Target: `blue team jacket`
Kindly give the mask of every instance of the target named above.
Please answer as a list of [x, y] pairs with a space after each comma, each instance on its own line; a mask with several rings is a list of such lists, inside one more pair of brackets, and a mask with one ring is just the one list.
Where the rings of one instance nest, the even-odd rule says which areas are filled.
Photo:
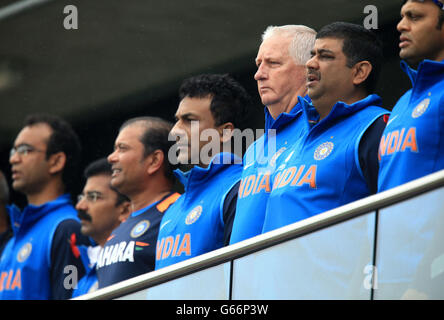
[[[73, 291], [72, 298], [73, 298], [92, 292], [96, 291], [98, 288], [98, 280], [96, 270], [96, 261], [93, 261], [90, 256], [88, 250], [93, 248], [92, 246], [90, 247], [83, 245], [79, 245], [78, 247], [80, 254], [81, 259], [83, 264], [85, 268], [85, 275], [79, 280], [77, 284], [77, 288]], [[91, 242], [94, 246], [94, 240], [90, 239]]]
[[[281, 113], [275, 121], [271, 116], [267, 107], [264, 108], [265, 114], [265, 133], [248, 148], [243, 159], [243, 166], [242, 177], [237, 200], [236, 211], [236, 215], [234, 220], [230, 242], [232, 244], [252, 237], [261, 234], [264, 220], [267, 200], [272, 188], [271, 176], [276, 168], [275, 164], [278, 157], [301, 136], [303, 126], [297, 120], [301, 118], [302, 110], [298, 102], [289, 113]], [[306, 99], [310, 99], [307, 95]]]
[[300, 97], [300, 101], [303, 111], [303, 118], [306, 129], [302, 137], [278, 159], [275, 172], [272, 177], [273, 187], [268, 200], [263, 230], [265, 232], [287, 225], [370, 195], [367, 184], [360, 168], [358, 151], [360, 141], [367, 128], [377, 119], [388, 111], [380, 107], [381, 99], [376, 95], [370, 95], [364, 99], [350, 105], [338, 101], [333, 107], [329, 115], [314, 125], [310, 124], [311, 120], [316, 120], [320, 117], [312, 104]]
[[[241, 159], [232, 154], [220, 153], [214, 157], [207, 168], [203, 168], [196, 166], [186, 173], [175, 169], [175, 174], [184, 186], [185, 192], [179, 198], [165, 213], [161, 221], [158, 237], [156, 253], [156, 269], [164, 267], [205, 253], [222, 247], [224, 230], [223, 211], [224, 200], [227, 194], [235, 184], [239, 182], [242, 168]], [[214, 159], [221, 159], [225, 157], [234, 163], [235, 158], [238, 164], [225, 164], [220, 160], [218, 164]]]
[[403, 61], [400, 66], [409, 76], [413, 86], [399, 100], [394, 107], [386, 128], [381, 139], [379, 151], [380, 165], [378, 183], [378, 190], [383, 191], [397, 186], [439, 170], [444, 169], [444, 61], [439, 62], [427, 60], [420, 63], [417, 71], [411, 68]]
[[13, 228], [14, 235], [7, 244], [2, 254], [0, 261], [0, 299], [14, 300], [17, 299], [36, 300], [43, 299], [51, 299], [50, 273], [52, 240], [56, 229], [61, 222], [67, 219], [73, 219], [78, 220], [77, 212], [71, 204], [69, 195], [63, 195], [52, 201], [39, 206], [29, 205], [21, 212], [17, 207], [13, 206], [9, 207], [12, 228]]

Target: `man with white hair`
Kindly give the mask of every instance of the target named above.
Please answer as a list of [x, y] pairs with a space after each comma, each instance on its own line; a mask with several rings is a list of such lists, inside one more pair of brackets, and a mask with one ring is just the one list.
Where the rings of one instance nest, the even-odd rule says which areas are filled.
[[243, 159], [243, 170], [241, 183], [239, 189], [235, 218], [230, 243], [235, 243], [257, 235], [261, 233], [264, 219], [267, 200], [272, 187], [271, 175], [275, 168], [277, 158], [300, 136], [302, 128], [298, 123], [301, 113], [301, 108], [298, 102], [298, 96], [307, 97], [305, 63], [311, 58], [310, 53], [314, 45], [316, 33], [313, 29], [300, 25], [286, 25], [284, 26], [269, 26], [262, 35], [262, 41], [256, 59], [257, 71], [254, 77], [257, 82], [258, 90], [262, 102], [265, 106], [265, 134], [249, 147]]

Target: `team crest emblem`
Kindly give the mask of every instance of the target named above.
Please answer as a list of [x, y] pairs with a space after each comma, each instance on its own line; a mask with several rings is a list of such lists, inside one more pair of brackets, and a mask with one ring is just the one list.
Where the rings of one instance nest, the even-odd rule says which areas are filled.
[[201, 214], [203, 209], [201, 205], [199, 205], [193, 209], [187, 216], [185, 222], [187, 225], [191, 225], [192, 224], [199, 219], [199, 218]]
[[32, 249], [32, 244], [29, 242], [22, 246], [22, 247], [19, 251], [17, 255], [17, 259], [19, 262], [23, 262], [30, 256]]
[[150, 222], [147, 220], [142, 220], [142, 221], [136, 224], [132, 229], [130, 234], [132, 238], [136, 238], [142, 235], [148, 230], [150, 226]]
[[415, 118], [417, 118], [424, 114], [428, 107], [430, 103], [430, 99], [428, 98], [426, 98], [417, 105], [414, 109], [412, 113], [412, 117]]
[[277, 151], [273, 156], [270, 161], [270, 164], [273, 168], [276, 165], [276, 161], [279, 156], [288, 148], [285, 147], [283, 147]]
[[334, 144], [331, 142], [326, 142], [317, 147], [314, 153], [314, 159], [317, 160], [322, 160], [329, 156], [332, 151], [334, 147]]

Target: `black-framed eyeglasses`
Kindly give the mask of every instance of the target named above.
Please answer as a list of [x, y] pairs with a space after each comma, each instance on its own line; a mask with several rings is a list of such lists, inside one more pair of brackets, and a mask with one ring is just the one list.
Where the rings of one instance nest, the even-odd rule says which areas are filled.
[[16, 147], [12, 147], [10, 151], [10, 158], [14, 156], [16, 153], [20, 155], [21, 156], [25, 156], [32, 152], [45, 152], [44, 150], [40, 150], [30, 145], [26, 144], [22, 144]]
[[83, 200], [84, 199], [86, 199], [87, 202], [94, 203], [99, 199], [103, 199], [104, 198], [102, 194], [99, 192], [88, 192], [85, 194], [79, 194], [77, 197], [77, 201], [79, 202]]

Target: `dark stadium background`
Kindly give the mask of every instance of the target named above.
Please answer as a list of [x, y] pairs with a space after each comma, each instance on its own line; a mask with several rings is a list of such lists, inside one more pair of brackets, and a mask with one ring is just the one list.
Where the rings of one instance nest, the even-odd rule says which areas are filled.
[[[261, 34], [268, 25], [304, 24], [317, 29], [333, 21], [346, 21], [362, 24], [367, 15], [363, 9], [368, 5], [374, 5], [378, 10], [378, 33], [384, 43], [385, 62], [377, 92], [382, 96], [386, 108], [390, 109], [410, 84], [399, 68], [397, 23], [401, 1], [368, 1], [328, 0], [313, 1], [263, 0], [199, 0], [171, 1], [133, 0], [127, 1], [109, 0], [35, 1], [34, 5], [11, 13], [11, 6], [20, 5], [22, 1], [0, 0], [0, 169], [5, 172], [10, 183], [9, 151], [26, 114], [42, 112], [60, 115], [70, 122], [80, 137], [83, 145], [82, 168], [91, 161], [110, 153], [120, 124], [128, 118], [143, 115], [156, 115], [172, 121], [178, 103], [177, 90], [183, 78], [200, 73], [229, 73], [242, 83], [253, 96], [257, 111], [251, 123], [254, 128], [263, 128], [263, 107], [260, 102], [253, 77], [256, 68], [254, 62]], [[74, 5], [78, 10], [78, 30], [66, 30], [62, 24], [66, 16], [62, 10], [68, 5]], [[23, 196], [12, 191], [12, 200], [20, 205], [25, 204]], [[80, 192], [83, 182], [80, 178], [74, 192]]]

